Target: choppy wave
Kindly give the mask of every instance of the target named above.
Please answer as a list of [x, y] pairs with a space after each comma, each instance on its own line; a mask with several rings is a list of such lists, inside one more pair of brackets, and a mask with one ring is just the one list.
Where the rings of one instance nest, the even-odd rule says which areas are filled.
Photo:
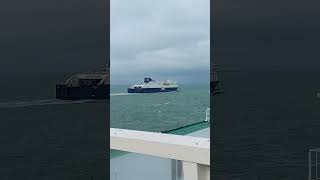
[[21, 107], [38, 106], [57, 105], [72, 104], [79, 104], [91, 102], [104, 101], [102, 100], [68, 100], [50, 99], [40, 99], [38, 100], [17, 101], [12, 101], [0, 102], [0, 109], [7, 108], [16, 108]]
[[138, 93], [111, 93], [110, 96], [121, 96], [134, 95]]
[[166, 102], [164, 103], [159, 103], [153, 104], [150, 106], [160, 106], [172, 104], [171, 102]]

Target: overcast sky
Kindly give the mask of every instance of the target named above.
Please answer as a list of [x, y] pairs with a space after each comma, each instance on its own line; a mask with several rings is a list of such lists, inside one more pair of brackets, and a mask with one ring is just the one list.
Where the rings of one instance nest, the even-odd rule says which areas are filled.
[[195, 83], [200, 82], [205, 83], [209, 83], [209, 78], [210, 36], [210, 0], [118, 0], [111, 0], [110, 35], [111, 65], [111, 84], [124, 84], [143, 81], [144, 76], [150, 76], [156, 79], [171, 79], [176, 80], [182, 83]]

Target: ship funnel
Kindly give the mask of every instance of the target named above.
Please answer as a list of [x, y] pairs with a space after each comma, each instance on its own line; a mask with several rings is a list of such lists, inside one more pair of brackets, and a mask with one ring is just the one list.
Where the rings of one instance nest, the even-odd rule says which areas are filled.
[[149, 82], [153, 80], [150, 78], [146, 78], [148, 77], [144, 78], [144, 83], [148, 83]]

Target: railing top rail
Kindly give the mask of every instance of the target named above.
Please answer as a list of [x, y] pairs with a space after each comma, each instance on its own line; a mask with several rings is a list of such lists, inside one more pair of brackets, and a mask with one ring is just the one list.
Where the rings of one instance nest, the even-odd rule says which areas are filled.
[[191, 162], [199, 164], [210, 165], [210, 138], [201, 138], [197, 137], [176, 135], [160, 133], [133, 130], [121, 129], [110, 128], [110, 148], [116, 150], [124, 151], [143, 154], [165, 158], [174, 159]]
[[309, 149], [309, 152], [320, 152], [320, 148], [315, 148], [313, 149]]

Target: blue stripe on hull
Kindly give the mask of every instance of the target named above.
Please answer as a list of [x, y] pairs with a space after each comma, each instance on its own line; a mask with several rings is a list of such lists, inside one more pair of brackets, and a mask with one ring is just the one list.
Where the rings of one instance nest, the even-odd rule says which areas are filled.
[[152, 93], [163, 92], [167, 92], [176, 91], [179, 89], [177, 88], [166, 88], [163, 90], [160, 88], [150, 88], [136, 89], [132, 89], [128, 88], [128, 93]]

